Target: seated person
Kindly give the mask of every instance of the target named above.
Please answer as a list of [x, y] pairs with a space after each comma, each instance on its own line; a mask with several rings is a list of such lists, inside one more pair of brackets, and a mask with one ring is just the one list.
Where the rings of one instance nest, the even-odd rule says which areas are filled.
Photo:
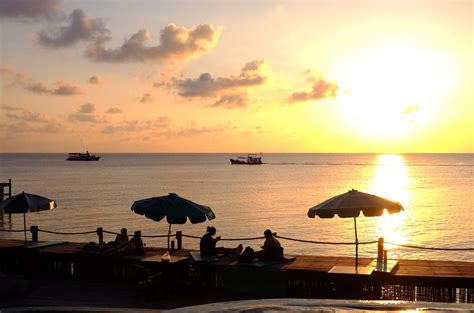
[[222, 254], [227, 255], [234, 254], [238, 255], [242, 251], [242, 247], [241, 243], [237, 248], [230, 248], [216, 247], [216, 243], [222, 238], [219, 236], [214, 238], [216, 232], [216, 228], [208, 225], [206, 234], [203, 235], [200, 241], [200, 251], [201, 255], [213, 256], [217, 256], [218, 254]]
[[135, 230], [134, 235], [130, 241], [131, 246], [132, 244], [133, 249], [133, 253], [137, 255], [144, 255], [144, 244], [141, 238], [141, 231], [136, 231]]
[[114, 242], [118, 245], [121, 246], [121, 245], [125, 245], [129, 243], [129, 238], [127, 233], [127, 229], [126, 228], [122, 228], [120, 234], [117, 234], [117, 235]]
[[263, 246], [261, 251], [255, 252], [255, 257], [262, 261], [279, 261], [283, 259], [283, 249], [280, 243], [273, 235], [272, 231], [268, 228], [264, 233], [265, 238], [266, 238]]

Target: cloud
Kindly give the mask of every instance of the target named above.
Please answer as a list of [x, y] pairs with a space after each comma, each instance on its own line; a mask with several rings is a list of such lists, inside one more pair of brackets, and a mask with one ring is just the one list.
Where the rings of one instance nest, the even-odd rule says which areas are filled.
[[140, 30], [124, 41], [121, 47], [114, 49], [108, 49], [103, 46], [109, 38], [99, 38], [89, 45], [86, 52], [86, 56], [97, 62], [109, 62], [113, 63], [128, 62], [142, 62], [151, 61], [158, 62], [168, 60], [182, 61], [199, 56], [208, 52], [214, 47], [218, 39], [218, 30], [211, 24], [204, 24], [189, 28], [183, 27], [178, 27], [174, 24], [170, 24], [161, 31], [158, 45], [154, 46], [149, 46], [146, 44], [150, 41], [151, 35], [150, 30], [144, 29]]
[[146, 131], [155, 131], [159, 129], [168, 127], [171, 120], [168, 116], [160, 116], [156, 118], [140, 121], [138, 120], [124, 121], [119, 124], [115, 125], [109, 125], [105, 127], [102, 132], [106, 134], [112, 134], [128, 132], [127, 133], [133, 132]]
[[248, 98], [247, 94], [236, 94], [232, 95], [223, 95], [220, 99], [216, 100], [212, 106], [215, 107], [225, 107], [230, 109], [237, 108], [242, 108], [247, 106], [247, 102]]
[[138, 101], [142, 103], [149, 103], [155, 101], [155, 98], [153, 97], [154, 96], [148, 93], [144, 93], [146, 94], [143, 94], [143, 96], [137, 98]]
[[323, 77], [319, 77], [309, 76], [311, 77], [307, 80], [312, 82], [312, 87], [311, 91], [307, 92], [303, 91], [294, 93], [287, 99], [291, 103], [300, 102], [312, 100], [318, 100], [326, 98], [333, 98], [337, 97], [339, 88], [337, 84], [333, 82], [327, 82]]
[[266, 78], [259, 73], [260, 69], [264, 64], [264, 60], [252, 61], [247, 63], [241, 71], [241, 73], [237, 76], [222, 77], [214, 78], [208, 73], [204, 73], [195, 79], [189, 79], [191, 78], [181, 80], [175, 79], [173, 83], [174, 87], [178, 89], [178, 94], [183, 97], [214, 97], [220, 94], [221, 91], [232, 90], [260, 85], [265, 82]]
[[12, 134], [13, 136], [18, 133], [57, 133], [61, 128], [59, 124], [40, 113], [31, 111], [20, 107], [14, 106], [2, 105], [0, 110], [4, 111], [4, 116], [7, 117], [7, 121], [3, 123], [0, 123], [0, 127], [4, 132], [4, 134]]
[[88, 81], [90, 84], [97, 85], [101, 83], [101, 77], [98, 75], [94, 75], [90, 77]]
[[50, 18], [57, 14], [62, 5], [62, 0], [0, 0], [0, 18], [14, 18], [27, 19]]
[[116, 107], [112, 107], [110, 108], [105, 112], [108, 114], [118, 114], [122, 113], [122, 109], [121, 111], [120, 109]]
[[11, 66], [7, 64], [3, 64], [1, 65], [0, 66], [0, 74], [10, 74], [12, 71], [11, 67], [9, 67]]
[[80, 106], [78, 110], [74, 113], [69, 115], [69, 120], [73, 122], [81, 122], [96, 123], [100, 123], [105, 122], [104, 120], [99, 117], [96, 113], [96, 108], [94, 104], [90, 103], [85, 103]]
[[70, 83], [59, 81], [49, 85], [40, 81], [33, 79], [29, 79], [27, 74], [22, 72], [17, 72], [15, 75], [13, 71], [8, 65], [0, 67], [0, 72], [14, 79], [11, 84], [25, 89], [31, 92], [39, 94], [47, 94], [61, 96], [73, 96], [81, 94], [81, 90], [77, 85]]
[[215, 133], [222, 133], [237, 128], [230, 123], [222, 124], [214, 126], [200, 126], [202, 127], [196, 126], [195, 121], [191, 121], [189, 125], [183, 128], [176, 130], [171, 130], [157, 135], [169, 137], [187, 137]]
[[70, 23], [64, 26], [57, 26], [47, 30], [43, 29], [36, 34], [36, 39], [39, 44], [49, 48], [58, 48], [71, 46], [82, 40], [83, 41], [90, 41], [106, 38], [110, 32], [105, 26], [104, 22], [100, 19], [90, 19], [82, 9], [75, 9], [70, 15], [68, 19]]
[[216, 107], [223, 106], [228, 108], [247, 107], [247, 89], [253, 87], [261, 85], [265, 83], [266, 77], [261, 73], [264, 65], [264, 60], [254, 60], [246, 64], [242, 69], [239, 75], [235, 76], [221, 77], [214, 78], [208, 73], [203, 73], [197, 78], [193, 79], [189, 78], [185, 79], [174, 79], [172, 82], [173, 87], [177, 89], [179, 96], [191, 98], [197, 97], [204, 98], [218, 98], [212, 106]]
[[53, 86], [48, 86], [41, 82], [31, 81], [33, 82], [23, 83], [24, 88], [34, 93], [41, 94], [47, 94], [61, 96], [74, 96], [80, 94], [81, 92], [79, 87], [75, 85], [68, 83], [60, 81], [53, 84]]

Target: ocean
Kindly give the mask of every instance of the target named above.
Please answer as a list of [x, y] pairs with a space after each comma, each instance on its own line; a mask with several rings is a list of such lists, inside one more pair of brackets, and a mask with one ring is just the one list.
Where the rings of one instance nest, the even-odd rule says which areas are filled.
[[[99, 227], [116, 232], [125, 226], [131, 234], [135, 230], [142, 230], [142, 235], [162, 235], [168, 233], [167, 221], [155, 222], [132, 212], [130, 208], [135, 200], [174, 193], [198, 203], [210, 206], [217, 218], [201, 224], [172, 225], [172, 231], [182, 230], [183, 234], [201, 236], [209, 225], [215, 226], [219, 235], [225, 238], [258, 237], [268, 228], [282, 236], [306, 240], [346, 242], [354, 242], [354, 227], [352, 218], [313, 219], [306, 216], [309, 208], [333, 196], [355, 189], [401, 202], [406, 210], [400, 214], [375, 217], [358, 216], [357, 223], [359, 241], [371, 241], [381, 237], [391, 243], [443, 248], [474, 248], [474, 172], [474, 154], [417, 154], [395, 155], [369, 154], [262, 154], [264, 164], [256, 166], [230, 165], [229, 159], [236, 154], [103, 154], [99, 162], [65, 162], [66, 154], [0, 154], [0, 181], [5, 182], [12, 178], [13, 194], [24, 192], [38, 194], [56, 200], [58, 207], [51, 211], [27, 214], [27, 226], [36, 225], [45, 230], [63, 232], [77, 232], [92, 231]], [[474, 261], [474, 251], [438, 251], [414, 249], [388, 245], [388, 258], [455, 260]], [[355, 246], [303, 243], [281, 239], [286, 253], [299, 254], [354, 256]], [[65, 240], [81, 242], [97, 241], [97, 235], [57, 235], [40, 232], [40, 240]], [[11, 221], [7, 215], [0, 222], [0, 229], [23, 229], [22, 215], [13, 215]], [[258, 249], [264, 240], [251, 241], [222, 241], [220, 245], [232, 247], [240, 243]], [[359, 256], [376, 257], [377, 244], [359, 246]], [[147, 246], [166, 246], [166, 238], [144, 238]], [[198, 248], [198, 240], [184, 237], [184, 248]], [[0, 232], [0, 238], [23, 238], [23, 233]], [[105, 241], [113, 240], [114, 236], [106, 233]]]

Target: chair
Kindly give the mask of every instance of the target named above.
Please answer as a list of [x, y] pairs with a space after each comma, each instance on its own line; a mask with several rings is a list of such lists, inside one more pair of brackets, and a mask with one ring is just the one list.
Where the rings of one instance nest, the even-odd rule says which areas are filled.
[[133, 264], [134, 275], [135, 277], [135, 281], [136, 299], [144, 298], [145, 300], [149, 300], [153, 297], [156, 297], [157, 294], [162, 293], [163, 294], [165, 290], [163, 284], [163, 273], [161, 272], [152, 273], [149, 269], [143, 266], [137, 264]]

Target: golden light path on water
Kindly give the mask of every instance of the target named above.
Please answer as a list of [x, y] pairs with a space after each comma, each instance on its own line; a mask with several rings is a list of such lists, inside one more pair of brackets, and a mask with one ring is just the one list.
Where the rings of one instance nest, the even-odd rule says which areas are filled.
[[[376, 160], [375, 175], [370, 190], [376, 195], [395, 201], [399, 202], [403, 205], [405, 209], [410, 206], [410, 178], [407, 172], [403, 156], [399, 155], [391, 155], [385, 154], [379, 156]], [[406, 234], [405, 227], [406, 211], [399, 213], [390, 215], [385, 211], [383, 216], [378, 218], [378, 228], [377, 232], [379, 237], [383, 237], [386, 242], [390, 242], [398, 244], [406, 243], [407, 239]], [[386, 245], [385, 248], [389, 250], [389, 254], [393, 254], [396, 247]]]

